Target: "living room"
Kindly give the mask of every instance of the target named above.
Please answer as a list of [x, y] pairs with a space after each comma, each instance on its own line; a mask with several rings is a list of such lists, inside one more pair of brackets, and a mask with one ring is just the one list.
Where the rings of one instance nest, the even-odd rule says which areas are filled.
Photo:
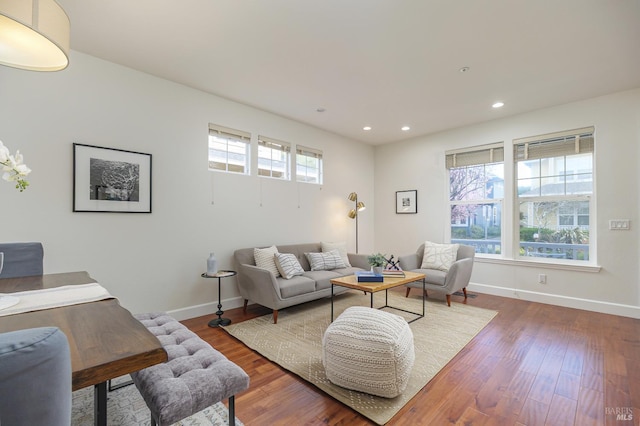
[[[639, 207], [640, 83], [612, 92], [605, 92], [513, 115], [496, 113], [493, 118], [383, 144], [367, 143], [123, 66], [74, 49], [73, 34], [68, 69], [53, 73], [36, 73], [0, 66], [0, 140], [13, 151], [20, 150], [32, 172], [28, 177], [29, 187], [21, 193], [2, 183], [2, 241], [40, 241], [45, 245], [44, 273], [87, 271], [131, 312], [169, 311], [179, 320], [214, 313], [218, 298], [216, 285], [201, 277], [209, 253], [215, 252], [220, 268], [233, 269], [233, 250], [246, 247], [321, 241], [346, 241], [350, 251], [356, 251], [356, 223], [346, 216], [352, 205], [347, 196], [355, 191], [368, 208], [358, 216], [358, 244], [360, 253], [380, 252], [397, 255], [412, 253], [424, 241], [448, 242], [449, 237], [445, 155], [447, 151], [500, 142], [505, 144], [505, 168], [513, 168], [510, 152], [516, 139], [591, 126], [595, 127], [595, 212], [591, 218], [593, 255], [590, 267], [527, 262], [514, 258], [512, 250], [497, 258], [476, 258], [469, 291], [640, 318]], [[128, 214], [73, 212], [73, 143], [85, 144], [152, 154], [152, 214]], [[209, 123], [250, 132], [255, 146], [259, 134], [323, 151], [323, 185], [214, 172], [206, 167]], [[396, 214], [395, 192], [402, 190], [417, 190], [417, 214]], [[223, 283], [221, 299], [226, 310], [243, 305], [232, 279]], [[610, 230], [609, 220], [629, 219], [630, 230]], [[630, 64], [639, 76], [637, 49], [624, 52], [635, 61]], [[541, 85], [531, 90], [552, 92], [559, 88]], [[541, 273], [548, 277], [545, 285], [538, 283]]]

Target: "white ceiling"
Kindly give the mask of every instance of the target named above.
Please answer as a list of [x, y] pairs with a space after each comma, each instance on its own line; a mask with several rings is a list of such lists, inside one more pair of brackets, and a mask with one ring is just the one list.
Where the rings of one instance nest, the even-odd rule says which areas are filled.
[[[640, 87], [640, 0], [249, 0], [58, 0], [70, 17], [72, 49], [274, 113], [373, 145], [381, 144], [623, 90]], [[491, 104], [498, 99], [507, 104], [501, 109], [491, 109]], [[405, 124], [412, 128], [406, 133], [399, 129]], [[364, 125], [373, 126], [372, 131], [362, 131]], [[468, 73], [458, 70], [469, 66]]]

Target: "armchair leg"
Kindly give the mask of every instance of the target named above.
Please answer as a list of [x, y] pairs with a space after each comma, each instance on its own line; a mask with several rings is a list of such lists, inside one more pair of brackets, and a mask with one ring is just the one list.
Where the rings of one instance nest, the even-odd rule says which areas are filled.
[[406, 293], [405, 297], [408, 297], [411, 289], [411, 287], [407, 287], [406, 289]]
[[244, 299], [243, 312], [244, 313], [246, 314], [247, 311], [248, 299]]
[[464, 298], [467, 299], [467, 293], [466, 288], [465, 286], [462, 290], [464, 294]]
[[450, 294], [446, 294], [447, 305], [450, 307], [451, 305], [451, 296]]
[[274, 324], [277, 324], [278, 312], [278, 310], [273, 310], [273, 314]]

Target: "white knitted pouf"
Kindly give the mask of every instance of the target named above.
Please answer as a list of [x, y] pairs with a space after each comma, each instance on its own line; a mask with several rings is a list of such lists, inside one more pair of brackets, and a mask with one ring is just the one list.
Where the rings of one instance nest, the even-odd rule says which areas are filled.
[[327, 378], [333, 383], [342, 387], [383, 397], [392, 398], [401, 394], [406, 388], [415, 358], [412, 332], [406, 320], [397, 315], [366, 307], [349, 307], [327, 328], [323, 337], [322, 359]]

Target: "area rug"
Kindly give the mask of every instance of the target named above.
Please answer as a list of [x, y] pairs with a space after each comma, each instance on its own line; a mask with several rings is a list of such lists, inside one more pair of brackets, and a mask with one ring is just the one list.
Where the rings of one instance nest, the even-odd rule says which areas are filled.
[[[389, 399], [349, 390], [332, 384], [326, 378], [322, 360], [322, 337], [330, 322], [330, 299], [323, 299], [279, 311], [278, 324], [273, 324], [272, 314], [223, 327], [229, 333], [257, 352], [307, 381], [379, 425], [385, 424], [421, 389], [479, 332], [490, 322], [497, 312], [454, 302], [448, 308], [445, 302], [438, 300], [427, 300], [426, 316], [410, 324], [413, 333], [416, 358], [409, 382], [404, 393], [395, 398]], [[350, 291], [335, 297], [335, 318], [349, 306], [370, 306], [370, 295], [360, 292]], [[406, 298], [398, 292], [389, 291], [389, 305], [416, 312], [422, 312], [421, 299], [414, 297]], [[384, 292], [375, 293], [374, 307], [384, 305]], [[397, 314], [409, 320], [416, 317], [401, 311], [385, 308], [389, 312]]]
[[[150, 412], [138, 390], [133, 384], [119, 389], [108, 392], [107, 411], [107, 425], [112, 426], [150, 426]], [[94, 424], [94, 414], [93, 387], [89, 387], [73, 392], [72, 413], [72, 426], [90, 426]], [[194, 415], [180, 421], [174, 426], [225, 426], [229, 425], [227, 408], [223, 403], [219, 402]], [[130, 377], [124, 376], [115, 380], [116, 384], [125, 381]], [[236, 418], [236, 425], [243, 426], [243, 423]]]

